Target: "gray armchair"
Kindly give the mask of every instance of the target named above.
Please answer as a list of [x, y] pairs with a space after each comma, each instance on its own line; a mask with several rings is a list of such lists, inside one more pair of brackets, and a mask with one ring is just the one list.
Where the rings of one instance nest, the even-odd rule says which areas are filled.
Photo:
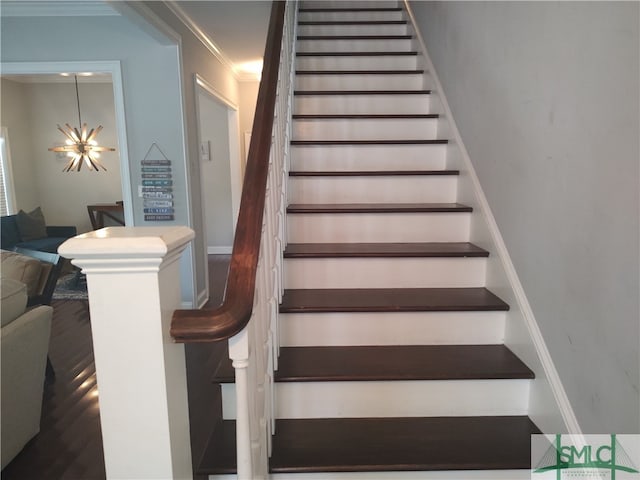
[[1, 412], [0, 419], [1, 437], [0, 441], [1, 459], [1, 467], [4, 468], [40, 430], [40, 419], [53, 308], [49, 306], [39, 306], [27, 309], [27, 292], [26, 285], [14, 279], [2, 278], [0, 287], [1, 297], [1, 317], [0, 344], [1, 366]]
[[60, 269], [60, 255], [22, 250], [23, 253], [0, 251], [2, 264], [0, 289], [1, 301], [0, 333], [1, 391], [0, 437], [1, 467], [5, 467], [39, 431], [52, 316], [53, 308], [41, 303], [49, 303]]

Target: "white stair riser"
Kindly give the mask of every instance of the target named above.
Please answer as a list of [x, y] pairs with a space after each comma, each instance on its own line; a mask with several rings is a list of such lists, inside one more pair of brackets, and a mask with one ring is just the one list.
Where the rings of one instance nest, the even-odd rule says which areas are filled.
[[424, 81], [422, 74], [352, 74], [330, 75], [331, 74], [315, 75], [296, 75], [296, 90], [403, 90], [407, 89], [412, 90], [416, 90], [423, 89]]
[[350, 39], [338, 39], [334, 40], [298, 40], [296, 44], [296, 52], [357, 52], [394, 51], [409, 51], [413, 50], [412, 39], [382, 39], [378, 40], [368, 39], [364, 40]]
[[321, 213], [309, 214], [289, 214], [287, 220], [287, 241], [291, 243], [335, 243], [386, 242], [464, 242], [469, 240], [470, 213], [362, 213], [325, 214]]
[[[438, 471], [388, 471], [366, 472], [332, 472], [310, 473], [285, 473], [268, 475], [270, 480], [531, 480], [531, 470], [526, 470], [468, 470], [462, 471], [458, 470]], [[237, 475], [210, 475], [208, 480], [237, 480]]]
[[[275, 384], [275, 418], [339, 418], [453, 416], [525, 415], [528, 408], [529, 380], [519, 379], [501, 380], [437, 380], [415, 381], [355, 381], [333, 382], [283, 382]], [[235, 419], [235, 384], [223, 384], [222, 389], [224, 419]]]
[[346, 145], [316, 146], [291, 146], [290, 152], [291, 158], [290, 167], [292, 171], [374, 171], [397, 170], [440, 170], [445, 169], [448, 145], [435, 145], [366, 145], [352, 146]]
[[300, 12], [298, 16], [298, 21], [390, 21], [405, 20], [403, 11], [350, 11], [338, 12], [326, 11], [324, 12]]
[[292, 139], [297, 140], [429, 140], [437, 138], [438, 119], [430, 118], [423, 119], [330, 119], [294, 120], [292, 128]]
[[347, 94], [337, 95], [296, 95], [294, 103], [294, 114], [422, 114], [429, 113], [430, 103], [430, 96], [426, 94], [372, 94], [351, 95]]
[[448, 203], [456, 201], [457, 189], [457, 176], [451, 175], [438, 175], [432, 176], [418, 175], [410, 176], [334, 177], [290, 177], [288, 191], [289, 203], [327, 203], [331, 204], [346, 203]]
[[333, 8], [347, 9], [352, 8], [396, 8], [402, 6], [397, 0], [316, 0], [305, 0], [300, 3], [300, 8], [304, 9], [317, 8], [324, 8], [322, 9]]
[[408, 70], [417, 68], [417, 55], [361, 56], [322, 56], [298, 56], [296, 60], [296, 69], [303, 70]]
[[349, 24], [345, 25], [298, 25], [298, 29], [297, 34], [303, 36], [312, 36], [352, 35], [406, 35], [408, 30], [406, 24], [366, 24], [358, 25]]
[[283, 313], [279, 315], [279, 335], [281, 346], [338, 346], [361, 345], [459, 345], [502, 344], [504, 340], [505, 312], [347, 312], [325, 313]]
[[349, 258], [340, 259], [286, 259], [284, 268], [285, 288], [311, 289], [322, 288], [437, 288], [480, 287], [485, 285], [485, 272], [486, 258]]

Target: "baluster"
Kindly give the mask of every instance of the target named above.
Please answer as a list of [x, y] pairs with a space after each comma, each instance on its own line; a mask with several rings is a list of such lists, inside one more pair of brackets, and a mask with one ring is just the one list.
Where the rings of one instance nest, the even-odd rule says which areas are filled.
[[284, 284], [282, 251], [286, 240], [286, 190], [289, 167], [289, 142], [291, 135], [291, 123], [289, 119], [292, 103], [292, 88], [294, 84], [293, 55], [295, 32], [296, 6], [295, 2], [287, 5], [281, 50], [279, 78], [277, 83], [271, 148], [270, 152], [260, 250], [256, 274], [256, 286], [253, 315], [249, 324], [245, 329], [229, 341], [229, 353], [236, 371], [238, 479], [261, 478], [268, 476], [267, 458], [271, 455], [272, 438], [275, 428], [274, 372], [277, 368], [279, 349], [278, 320], [278, 306], [281, 302]]
[[248, 367], [249, 365], [249, 328], [247, 327], [229, 340], [229, 353], [235, 372], [236, 404], [236, 438], [237, 460], [237, 472], [238, 480], [253, 480], [250, 420]]
[[265, 367], [264, 350], [262, 344], [262, 335], [263, 325], [266, 320], [263, 307], [266, 298], [264, 285], [261, 281], [261, 273], [265, 267], [264, 256], [261, 249], [256, 276], [256, 292], [254, 302], [254, 314], [251, 325], [252, 339], [251, 345], [254, 359], [251, 366], [253, 376], [254, 396], [252, 424], [252, 445], [254, 460], [254, 464], [258, 466], [253, 473], [256, 478], [263, 478], [266, 474], [265, 466], [266, 458], [266, 445], [264, 441], [264, 427], [265, 423], [264, 414], [265, 394], [264, 375]]

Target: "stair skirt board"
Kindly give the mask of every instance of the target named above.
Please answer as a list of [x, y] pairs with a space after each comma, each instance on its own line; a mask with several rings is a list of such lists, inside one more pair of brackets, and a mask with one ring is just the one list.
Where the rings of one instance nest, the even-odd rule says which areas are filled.
[[[276, 382], [275, 387], [275, 417], [295, 419], [316, 418], [410, 417], [449, 416], [526, 415], [528, 407], [530, 379], [487, 379], [487, 380], [362, 381], [312, 382]], [[223, 419], [236, 419], [235, 384], [222, 384]]]
[[481, 258], [330, 258], [321, 258], [317, 259], [286, 259], [284, 263], [284, 288], [314, 289], [319, 288], [417, 288], [440, 287], [477, 287], [484, 286], [486, 273], [486, 259]]
[[371, 213], [361, 214], [355, 213], [333, 214], [314, 213], [289, 215], [287, 221], [287, 243], [368, 242], [463, 242], [469, 239], [470, 213]]
[[455, 203], [457, 198], [457, 175], [421, 175], [387, 176], [345, 176], [341, 177], [329, 176], [297, 176], [289, 179], [288, 196], [290, 203], [299, 204], [318, 203], [316, 204], [348, 203]]
[[364, 139], [373, 140], [396, 139], [434, 139], [438, 137], [438, 118], [423, 118], [407, 119], [399, 118], [396, 119], [294, 119], [292, 126], [292, 139], [297, 140], [355, 140]]
[[434, 144], [432, 145], [360, 145], [356, 146], [334, 145], [300, 145], [290, 146], [291, 171], [366, 171], [397, 170], [432, 170], [445, 169], [448, 145]]
[[281, 347], [302, 346], [395, 345], [424, 345], [501, 344], [504, 340], [504, 329], [506, 313], [501, 311], [473, 312], [350, 312], [326, 313], [281, 313], [278, 321]]

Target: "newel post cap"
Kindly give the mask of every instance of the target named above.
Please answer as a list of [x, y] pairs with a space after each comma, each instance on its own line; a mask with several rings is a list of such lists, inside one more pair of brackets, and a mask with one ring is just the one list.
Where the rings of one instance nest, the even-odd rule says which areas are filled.
[[77, 260], [96, 258], [162, 258], [171, 253], [182, 251], [195, 235], [193, 230], [185, 226], [157, 227], [109, 227], [79, 235], [64, 242], [58, 249], [58, 253], [65, 257]]

